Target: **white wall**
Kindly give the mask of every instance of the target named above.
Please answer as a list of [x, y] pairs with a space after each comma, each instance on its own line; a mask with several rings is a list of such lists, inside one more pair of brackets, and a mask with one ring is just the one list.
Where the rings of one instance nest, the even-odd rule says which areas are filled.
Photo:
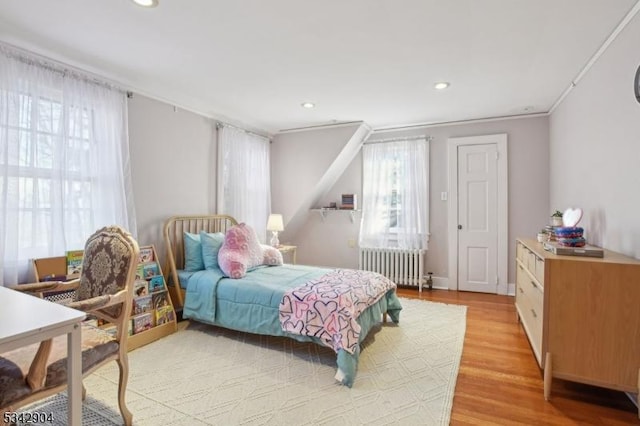
[[[534, 117], [440, 126], [374, 134], [369, 140], [392, 138], [402, 136], [427, 135], [434, 137], [430, 144], [430, 239], [427, 257], [427, 269], [437, 277], [448, 277], [448, 261], [447, 202], [439, 200], [441, 192], [448, 192], [447, 138], [456, 137], [506, 133], [508, 137], [509, 175], [509, 282], [515, 282], [515, 272], [513, 268], [515, 263], [515, 238], [523, 236], [534, 238], [537, 231], [549, 222], [549, 138], [548, 117]], [[300, 263], [341, 267], [357, 267], [357, 248], [349, 248], [349, 239], [358, 240], [360, 215], [353, 225], [346, 214], [332, 213], [323, 222], [318, 214], [310, 214], [304, 227], [293, 238], [292, 242], [298, 245], [298, 258]], [[359, 155], [329, 193], [327, 201], [336, 200], [341, 193], [353, 192], [361, 195], [361, 156]]]
[[[178, 214], [199, 214], [215, 212], [216, 166], [216, 131], [212, 120], [136, 94], [129, 102], [129, 130], [134, 192], [140, 244], [155, 244], [163, 257], [162, 226], [167, 217]], [[448, 275], [447, 203], [440, 200], [440, 193], [448, 190], [446, 145], [448, 137], [455, 137], [499, 133], [507, 133], [509, 156], [509, 235], [510, 248], [509, 281], [514, 282], [513, 262], [514, 240], [520, 236], [533, 237], [539, 228], [546, 224], [551, 210], [549, 203], [549, 155], [548, 122], [546, 117], [501, 120], [380, 133], [370, 139], [426, 134], [433, 137], [430, 147], [430, 178], [431, 184], [430, 227], [431, 231], [430, 248], [427, 257], [427, 269], [440, 278]], [[306, 189], [313, 186], [353, 133], [355, 127], [346, 126], [289, 133], [276, 136], [272, 145], [272, 211], [287, 214]], [[283, 234], [281, 241], [298, 245], [298, 263], [338, 267], [357, 267], [357, 248], [348, 245], [358, 239], [360, 214], [356, 213], [354, 223], [347, 212], [330, 212], [324, 220], [316, 212], [310, 212], [301, 230], [294, 235]], [[355, 193], [361, 201], [362, 155], [358, 155], [322, 201], [321, 205], [326, 205], [331, 201], [339, 202], [341, 193]]]
[[287, 228], [287, 224], [297, 212], [300, 205], [307, 199], [310, 192], [315, 190], [317, 184], [354, 134], [360, 127], [360, 122], [355, 124], [330, 126], [279, 134], [275, 136], [271, 145], [271, 166], [272, 212], [283, 214], [285, 229], [280, 240], [284, 242], [293, 237]]
[[[350, 212], [337, 210], [326, 213], [324, 218], [317, 212], [312, 212], [308, 215], [306, 223], [295, 237], [295, 242], [298, 246], [297, 257], [299, 263], [314, 265], [347, 268], [358, 268], [358, 252], [357, 245], [361, 214], [360, 212], [354, 212], [354, 221], [352, 222]], [[342, 194], [356, 194], [358, 205], [361, 205], [362, 187], [361, 181], [362, 165], [362, 157], [360, 152], [322, 201], [321, 206], [328, 206], [330, 202], [335, 202], [340, 206]], [[356, 244], [350, 248], [349, 240]]]
[[551, 208], [563, 210], [568, 207], [580, 207], [585, 211], [580, 225], [585, 228], [587, 242], [640, 258], [640, 221], [637, 214], [640, 209], [637, 183], [640, 179], [640, 105], [633, 95], [633, 79], [640, 62], [640, 15], [636, 15], [552, 114], [550, 119], [551, 187], [550, 196]]
[[174, 215], [211, 213], [215, 211], [216, 133], [213, 121], [202, 116], [179, 109], [174, 110], [173, 106], [138, 95], [129, 100], [129, 132], [132, 176], [138, 235], [137, 239], [140, 245], [154, 244], [160, 256], [164, 259], [164, 245], [162, 241], [162, 227], [165, 220]]

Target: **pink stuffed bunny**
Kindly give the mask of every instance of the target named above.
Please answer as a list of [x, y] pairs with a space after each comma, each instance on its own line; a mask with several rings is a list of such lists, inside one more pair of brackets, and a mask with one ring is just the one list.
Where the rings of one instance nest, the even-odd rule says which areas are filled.
[[272, 247], [262, 245], [259, 241], [254, 229], [244, 223], [239, 224], [226, 231], [224, 242], [218, 254], [218, 261], [220, 268], [228, 277], [236, 279], [244, 277], [249, 270], [263, 264], [270, 265], [282, 265], [283, 262], [282, 255], [278, 250]]

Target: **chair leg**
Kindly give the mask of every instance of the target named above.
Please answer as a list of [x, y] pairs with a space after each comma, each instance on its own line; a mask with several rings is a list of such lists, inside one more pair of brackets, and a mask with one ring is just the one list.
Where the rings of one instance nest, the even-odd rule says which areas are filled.
[[121, 351], [120, 357], [116, 361], [119, 367], [118, 401], [121, 414], [123, 418], [125, 426], [132, 426], [132, 413], [128, 409], [126, 405], [125, 395], [128, 378], [129, 371], [128, 362], [128, 358], [126, 352], [124, 354]]
[[30, 387], [34, 391], [40, 390], [44, 386], [46, 378], [47, 361], [51, 352], [53, 343], [52, 338], [44, 341], [40, 342], [38, 349], [31, 364], [25, 380]]

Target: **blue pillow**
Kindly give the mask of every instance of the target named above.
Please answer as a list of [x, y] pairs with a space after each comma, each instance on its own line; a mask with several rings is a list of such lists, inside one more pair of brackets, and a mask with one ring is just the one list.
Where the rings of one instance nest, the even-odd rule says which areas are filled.
[[224, 241], [224, 234], [220, 233], [207, 233], [201, 230], [200, 235], [200, 240], [202, 248], [202, 257], [205, 269], [219, 269], [218, 260], [218, 253]]
[[200, 235], [184, 232], [184, 247], [185, 257], [184, 270], [189, 271], [197, 271], [205, 269], [202, 253], [202, 248]]

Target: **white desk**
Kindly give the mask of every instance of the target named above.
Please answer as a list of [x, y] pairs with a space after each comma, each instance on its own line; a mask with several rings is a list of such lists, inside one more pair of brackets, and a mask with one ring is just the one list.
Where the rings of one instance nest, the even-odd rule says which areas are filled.
[[67, 382], [69, 425], [80, 425], [82, 421], [82, 413], [81, 409], [82, 399], [81, 322], [87, 315], [83, 312], [0, 286], [0, 353], [6, 352], [60, 335], [67, 334]]

